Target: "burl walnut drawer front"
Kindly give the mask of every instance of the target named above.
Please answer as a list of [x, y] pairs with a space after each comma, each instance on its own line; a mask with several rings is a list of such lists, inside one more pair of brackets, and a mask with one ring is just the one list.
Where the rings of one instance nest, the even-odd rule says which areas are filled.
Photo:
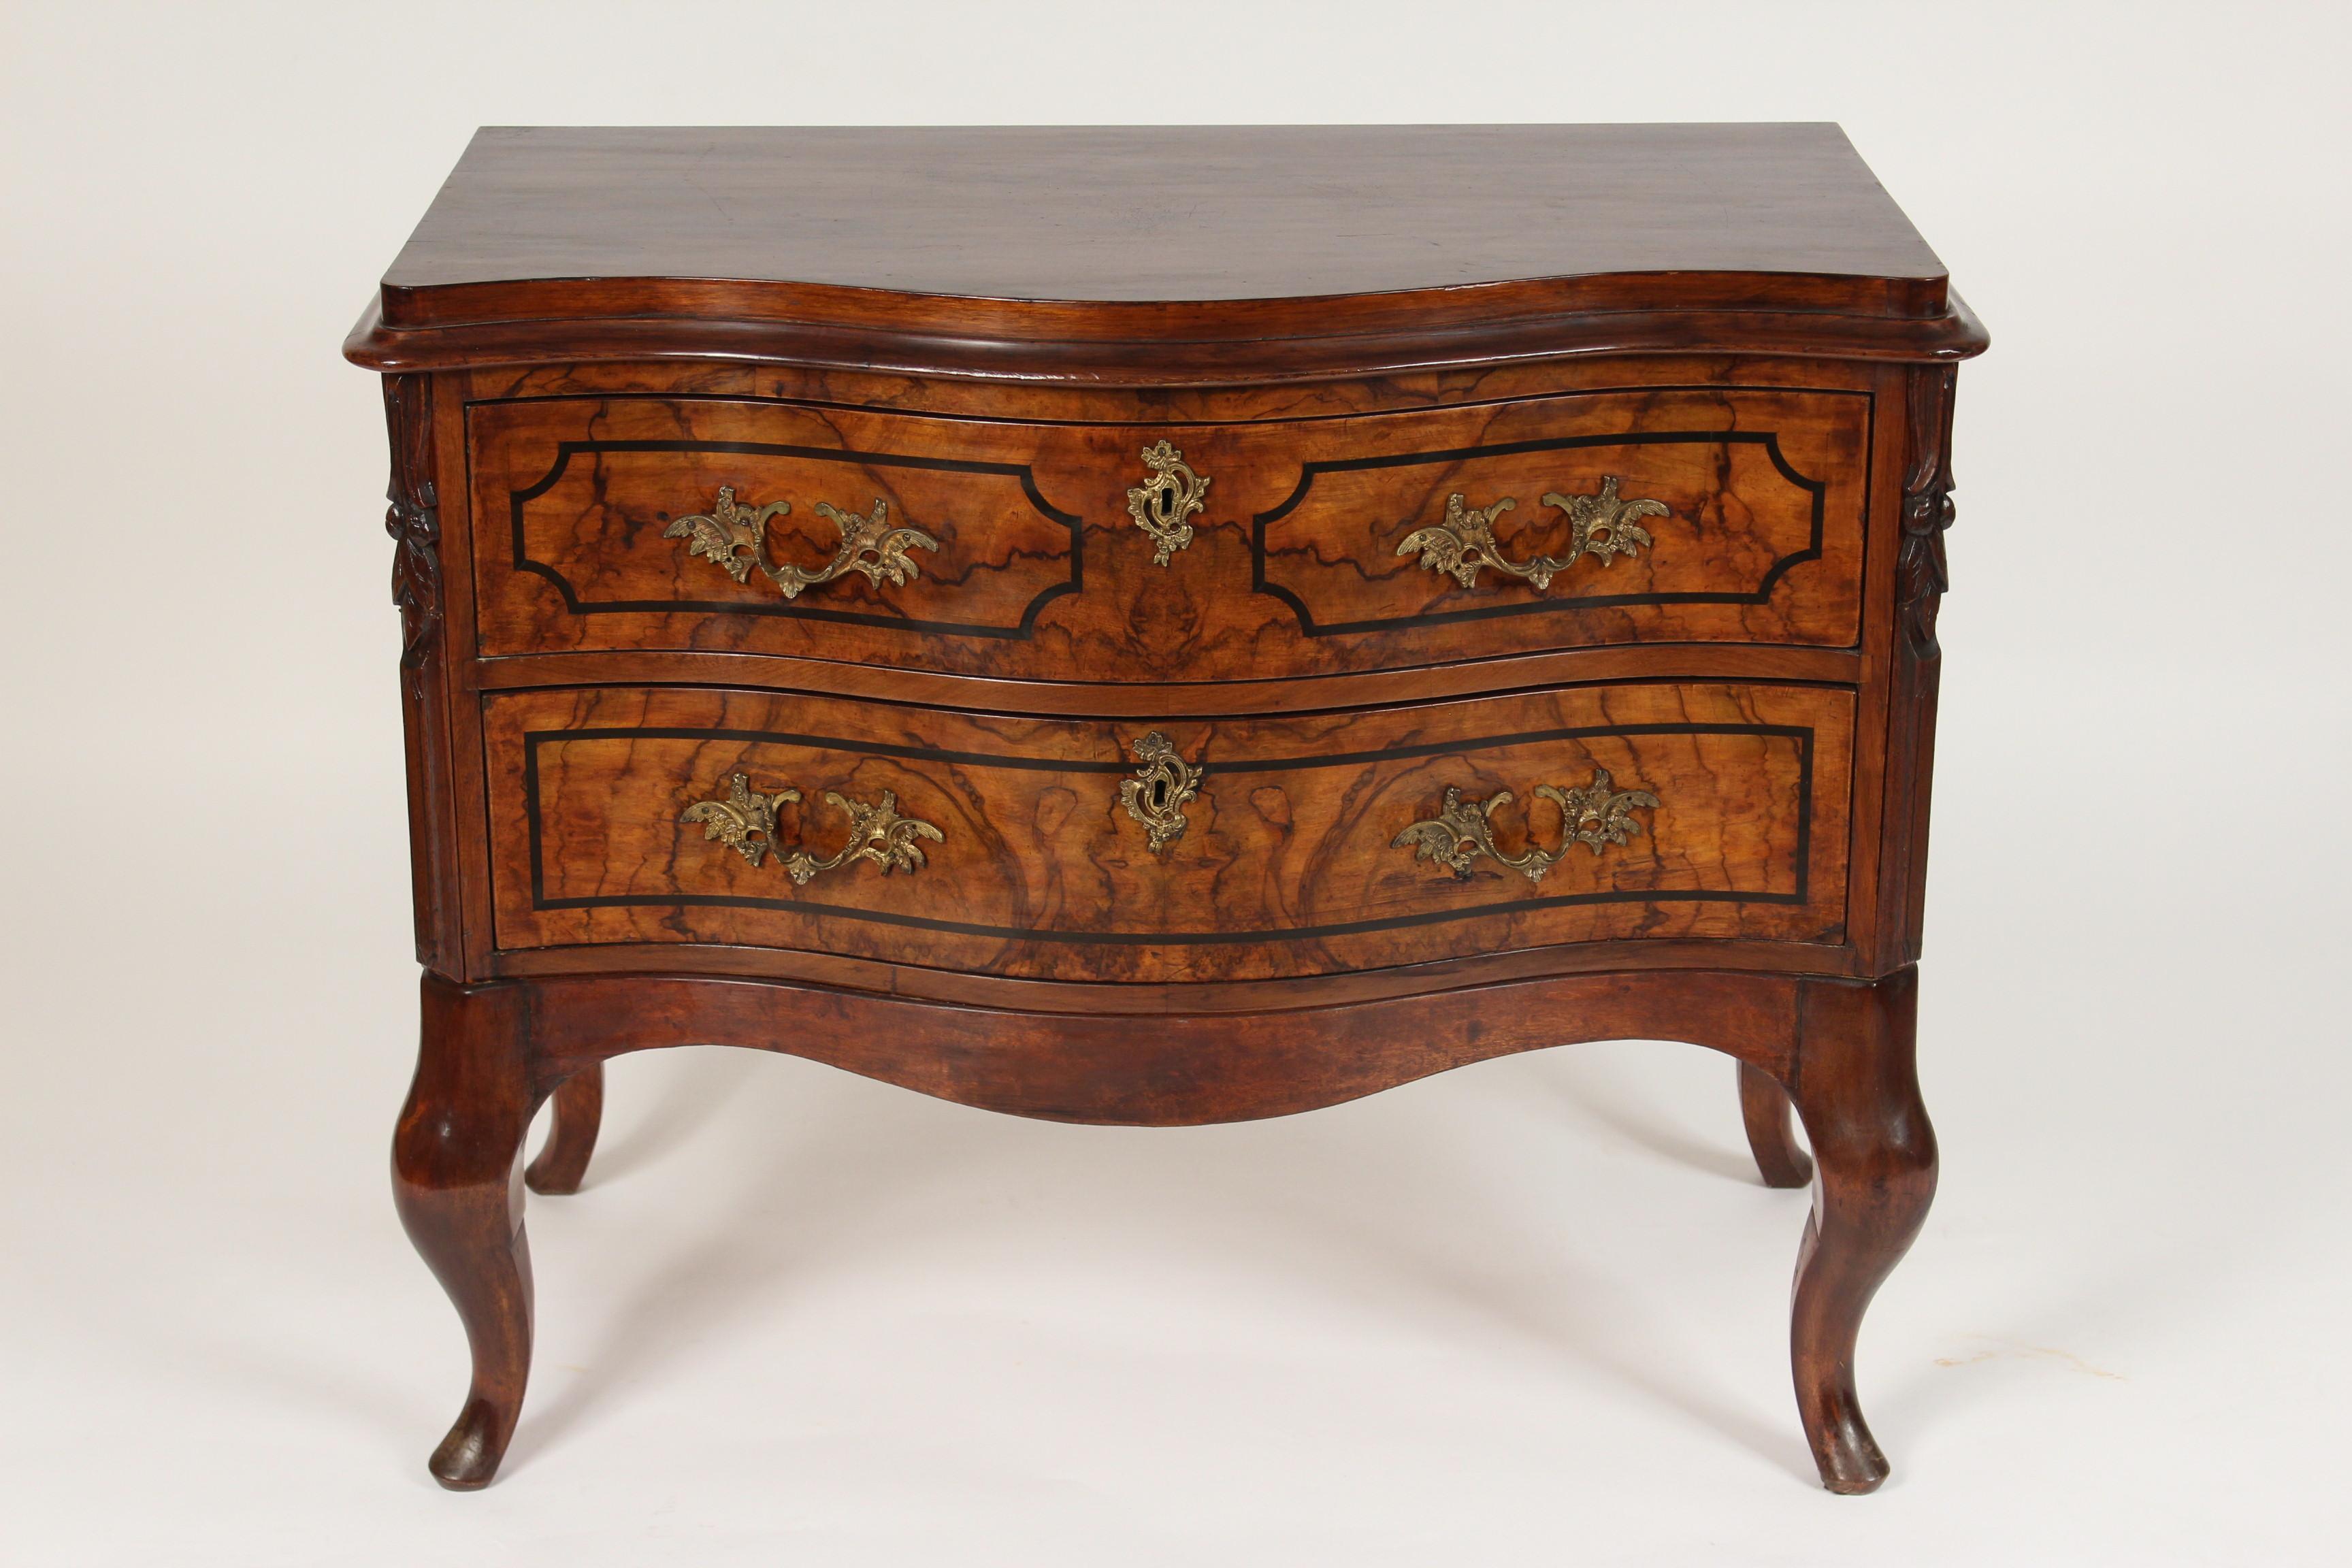
[[1230, 426], [1083, 426], [955, 420], [712, 398], [562, 398], [476, 405], [468, 411], [481, 647], [490, 656], [578, 649], [744, 651], [1045, 680], [1234, 679], [1385, 668], [1616, 643], [1701, 642], [1852, 647], [1858, 637], [1871, 397], [1862, 392], [1716, 387], [1594, 393], [1404, 414]]
[[482, 648], [489, 655], [574, 648], [743, 649], [846, 658], [895, 649], [901, 663], [928, 664], [927, 647], [983, 647], [1028, 639], [1045, 606], [1082, 586], [1081, 519], [1042, 495], [1034, 471], [1044, 427], [914, 419], [719, 400], [614, 398], [479, 405], [469, 410]]
[[486, 700], [498, 942], [507, 949], [604, 942], [704, 942], [783, 948], [1018, 976], [1141, 981], [1268, 978], [1412, 963], [1564, 942], [1636, 938], [1738, 938], [1831, 942], [1842, 937], [1853, 702], [1844, 689], [1641, 683], [1347, 714], [1133, 724], [1014, 718], [735, 690], [667, 688], [523, 691]]

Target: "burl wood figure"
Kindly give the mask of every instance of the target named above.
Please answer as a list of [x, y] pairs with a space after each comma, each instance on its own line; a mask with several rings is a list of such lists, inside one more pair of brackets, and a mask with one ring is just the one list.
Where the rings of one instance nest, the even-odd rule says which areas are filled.
[[531, 1291], [517, 1166], [534, 1110], [553, 1097], [553, 1133], [526, 1177], [543, 1194], [577, 1189], [597, 1135], [604, 1060], [626, 1050], [714, 1042], [790, 1052], [970, 1105], [1062, 1121], [1171, 1126], [1299, 1112], [1499, 1054], [1619, 1037], [1697, 1042], [1737, 1058], [1739, 1105], [1765, 1181], [1813, 1191], [1798, 1262], [1790, 1340], [1800, 1416], [1828, 1488], [1865, 1493], [1888, 1474], [1854, 1392], [1858, 1325], [1927, 1210], [1937, 1159], [1913, 1065], [1955, 366], [1987, 343], [1939, 264], [1832, 125], [1391, 129], [501, 130], [480, 132], [392, 268], [346, 353], [384, 376], [423, 1018], [419, 1066], [393, 1150], [399, 1213], [466, 1324], [474, 1381], [430, 1468], [449, 1488], [486, 1485], [516, 1427], [531, 1352]]

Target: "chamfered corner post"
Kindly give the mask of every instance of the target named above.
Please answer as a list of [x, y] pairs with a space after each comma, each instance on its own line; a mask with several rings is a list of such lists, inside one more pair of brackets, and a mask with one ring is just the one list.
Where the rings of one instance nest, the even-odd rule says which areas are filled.
[[473, 1367], [469, 1392], [458, 1416], [430, 1458], [429, 1469], [443, 1487], [478, 1489], [494, 1477], [515, 1427], [528, 1376], [532, 1334], [532, 1276], [524, 1228], [520, 1154], [536, 1101], [529, 1072], [524, 986], [513, 982], [467, 987], [427, 972], [423, 979], [421, 1046], [415, 1077], [397, 1124], [393, 1149], [394, 1188], [402, 1224], [455, 1305], [467, 1337]]
[[1904, 1255], [1924, 1222], [1937, 1182], [1937, 1145], [1919, 1090], [1916, 1069], [1916, 969], [1906, 967], [1874, 982], [1808, 980], [1801, 991], [1799, 1038], [1790, 1088], [1815, 1155], [1814, 1205], [1801, 1242], [1792, 1299], [1790, 1355], [1801, 1415], [1823, 1483], [1832, 1492], [1857, 1494], [1875, 1490], [1890, 1468], [1863, 1415], [1855, 1390], [1854, 1352], [1862, 1319], [1878, 1287]]

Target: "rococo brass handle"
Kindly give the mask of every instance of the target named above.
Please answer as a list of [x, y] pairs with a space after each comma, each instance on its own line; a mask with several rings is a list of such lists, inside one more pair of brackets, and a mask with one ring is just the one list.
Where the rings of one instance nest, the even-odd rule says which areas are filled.
[[1452, 575], [1465, 588], [1475, 586], [1478, 571], [1486, 566], [1529, 582], [1538, 590], [1547, 589], [1555, 575], [1589, 553], [1608, 566], [1618, 553], [1633, 554], [1654, 541], [1637, 519], [1671, 516], [1670, 508], [1654, 500], [1620, 500], [1618, 476], [1606, 476], [1598, 496], [1576, 497], [1548, 491], [1541, 501], [1569, 512], [1571, 529], [1569, 554], [1560, 558], [1537, 556], [1521, 564], [1504, 559], [1492, 530], [1496, 518], [1517, 503], [1507, 495], [1486, 508], [1466, 508], [1459, 492], [1448, 496], [1444, 521], [1410, 532], [1395, 550], [1398, 555], [1420, 554], [1423, 567]]
[[[824, 803], [849, 815], [848, 837], [841, 851], [821, 859], [803, 848], [778, 857], [794, 886], [805, 885], [818, 875], [862, 858], [878, 864], [885, 875], [898, 869], [913, 873], [928, 862], [918, 838], [944, 842], [942, 831], [928, 822], [899, 815], [895, 793], [883, 789], [878, 804], [866, 804], [827, 790]], [[771, 850], [776, 849], [777, 808], [802, 799], [801, 791], [789, 786], [769, 795], [751, 790], [746, 774], [731, 773], [728, 799], [699, 802], [686, 809], [680, 823], [703, 823], [706, 841], [722, 841], [758, 868]]]
[[1623, 846], [1642, 826], [1630, 814], [1634, 807], [1657, 807], [1658, 797], [1643, 790], [1615, 791], [1610, 772], [1596, 766], [1591, 785], [1566, 789], [1549, 784], [1536, 785], [1532, 795], [1556, 803], [1563, 817], [1563, 835], [1559, 850], [1547, 851], [1532, 842], [1525, 852], [1516, 857], [1505, 853], [1494, 841], [1489, 819], [1494, 810], [1514, 798], [1507, 789], [1483, 800], [1465, 800], [1457, 787], [1446, 786], [1439, 816], [1409, 825], [1391, 843], [1394, 847], [1414, 847], [1416, 858], [1437, 861], [1459, 879], [1471, 879], [1475, 860], [1482, 855], [1538, 884], [1573, 843], [1585, 843], [1598, 858], [1606, 844]]
[[1189, 823], [1182, 808], [1195, 797], [1206, 769], [1186, 763], [1167, 736], [1156, 731], [1142, 736], [1133, 747], [1140, 764], [1134, 776], [1120, 783], [1120, 801], [1130, 816], [1148, 829], [1150, 847], [1156, 855], [1184, 832]]
[[664, 539], [688, 539], [687, 556], [703, 555], [741, 584], [753, 565], [778, 585], [786, 600], [795, 598], [804, 588], [828, 582], [854, 570], [877, 585], [886, 580], [897, 586], [919, 574], [917, 564], [905, 552], [911, 546], [937, 552], [939, 542], [921, 529], [888, 526], [887, 501], [877, 497], [869, 518], [845, 512], [823, 501], [815, 505], [817, 514], [834, 523], [842, 537], [835, 557], [816, 572], [769, 563], [763, 539], [769, 520], [790, 512], [790, 502], [778, 500], [754, 510], [738, 503], [733, 487], [721, 487], [711, 513], [682, 516], [665, 528]]
[[1173, 552], [1188, 547], [1195, 532], [1186, 519], [1204, 510], [1204, 495], [1212, 480], [1181, 462], [1181, 452], [1164, 438], [1141, 451], [1141, 458], [1153, 476], [1143, 485], [1128, 489], [1128, 505], [1134, 522], [1155, 542], [1154, 564], [1167, 566]]

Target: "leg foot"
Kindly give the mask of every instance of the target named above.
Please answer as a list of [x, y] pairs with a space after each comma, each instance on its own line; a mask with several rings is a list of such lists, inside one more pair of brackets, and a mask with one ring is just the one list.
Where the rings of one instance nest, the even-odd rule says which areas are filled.
[[557, 1089], [553, 1100], [552, 1124], [546, 1144], [526, 1170], [526, 1181], [531, 1191], [546, 1195], [567, 1195], [578, 1192], [598, 1136], [604, 1099], [604, 1070], [602, 1063], [593, 1063], [578, 1071]]
[[1854, 1351], [1862, 1319], [1873, 1295], [1916, 1236], [1934, 1194], [1937, 1165], [1935, 1138], [1918, 1091], [1915, 1056], [1916, 970], [1906, 969], [1874, 984], [1810, 981], [1803, 987], [1792, 1092], [1818, 1163], [1814, 1205], [1801, 1248], [1792, 1304], [1791, 1352], [1799, 1409], [1824, 1485], [1834, 1493], [1865, 1493], [1876, 1489], [1890, 1469], [1861, 1412], [1854, 1384]]
[[473, 1373], [469, 1395], [455, 1425], [433, 1454], [428, 1467], [440, 1484], [456, 1490], [485, 1487], [497, 1471], [518, 1416], [530, 1365], [532, 1309], [530, 1271], [516, 1166], [533, 1104], [529, 1084], [517, 987], [462, 987], [427, 974], [423, 984], [423, 1030], [417, 1072], [395, 1131], [393, 1164], [396, 1204], [405, 1230], [448, 1294], [467, 1334]]
[[1804, 1187], [1811, 1179], [1813, 1167], [1810, 1155], [1798, 1144], [1794, 1132], [1791, 1101], [1776, 1079], [1744, 1062], [1738, 1065], [1739, 1097], [1748, 1141], [1765, 1184], [1775, 1188]]

